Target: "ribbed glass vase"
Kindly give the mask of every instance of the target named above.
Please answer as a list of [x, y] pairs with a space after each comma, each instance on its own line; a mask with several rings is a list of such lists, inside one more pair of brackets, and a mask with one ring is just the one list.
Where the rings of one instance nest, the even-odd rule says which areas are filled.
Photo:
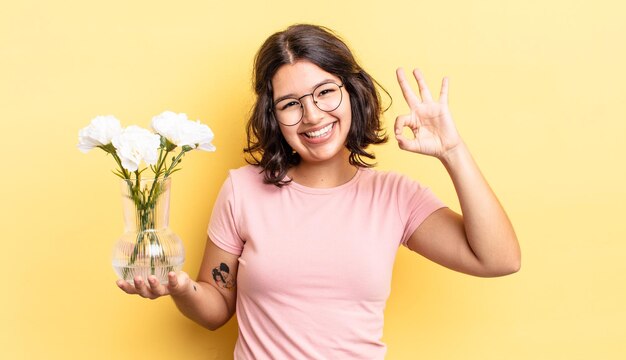
[[181, 240], [169, 227], [169, 205], [171, 178], [164, 179], [142, 179], [138, 180], [130, 179], [122, 180], [122, 198], [124, 215], [125, 231], [115, 244], [112, 261], [113, 267], [119, 278], [126, 280], [133, 284], [133, 279], [139, 275], [146, 281], [149, 275], [154, 275], [160, 283], [165, 284], [169, 281], [167, 276], [170, 271], [178, 272], [182, 267], [185, 257], [183, 244]]

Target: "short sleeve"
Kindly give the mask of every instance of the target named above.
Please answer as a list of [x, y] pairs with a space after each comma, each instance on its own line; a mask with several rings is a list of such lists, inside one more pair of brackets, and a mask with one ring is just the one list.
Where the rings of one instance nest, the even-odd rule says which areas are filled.
[[235, 255], [241, 255], [243, 248], [244, 242], [239, 235], [237, 228], [236, 217], [236, 206], [232, 175], [225, 180], [214, 204], [207, 232], [210, 239], [220, 248]]
[[399, 183], [398, 202], [400, 216], [405, 221], [405, 225], [401, 243], [406, 246], [410, 237], [424, 220], [435, 211], [446, 206], [429, 188], [405, 177], [403, 177]]

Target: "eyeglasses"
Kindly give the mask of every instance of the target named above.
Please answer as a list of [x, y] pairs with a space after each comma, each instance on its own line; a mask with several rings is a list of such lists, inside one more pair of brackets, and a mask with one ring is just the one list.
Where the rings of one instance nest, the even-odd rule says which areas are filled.
[[304, 113], [304, 108], [302, 99], [308, 96], [312, 96], [313, 102], [319, 109], [325, 112], [330, 112], [336, 110], [341, 104], [343, 95], [341, 89], [344, 85], [339, 85], [333, 82], [319, 84], [312, 93], [306, 94], [298, 98], [291, 98], [281, 99], [274, 104], [273, 111], [278, 122], [286, 126], [293, 126], [297, 124], [302, 120]]

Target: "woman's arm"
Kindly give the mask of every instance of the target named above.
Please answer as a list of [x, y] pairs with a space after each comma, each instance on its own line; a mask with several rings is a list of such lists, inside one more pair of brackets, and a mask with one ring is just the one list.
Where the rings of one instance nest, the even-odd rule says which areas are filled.
[[447, 208], [441, 209], [427, 218], [412, 235], [407, 244], [409, 248], [438, 263], [454, 270], [473, 275], [489, 277], [507, 275], [518, 271], [520, 267], [521, 255], [515, 232], [503, 208], [481, 173], [465, 145], [461, 144], [451, 152], [442, 160], [451, 177], [459, 199], [463, 217]]
[[[396, 120], [395, 131], [400, 149], [436, 157], [443, 163], [451, 177], [460, 203], [463, 217], [447, 208], [439, 210], [429, 216], [412, 235], [407, 244], [409, 248], [440, 264], [455, 270], [479, 276], [500, 276], [519, 271], [521, 254], [518, 242], [513, 228], [504, 210], [483, 176], [457, 131], [448, 108], [447, 100], [448, 90], [448, 79], [444, 78], [438, 102], [433, 100], [421, 72], [414, 70], [414, 75], [418, 84], [421, 100], [416, 96], [407, 81], [402, 70], [398, 68], [397, 75], [404, 96], [411, 110], [410, 114], [399, 116]], [[404, 137], [401, 131], [408, 126], [416, 137], [411, 139]]]

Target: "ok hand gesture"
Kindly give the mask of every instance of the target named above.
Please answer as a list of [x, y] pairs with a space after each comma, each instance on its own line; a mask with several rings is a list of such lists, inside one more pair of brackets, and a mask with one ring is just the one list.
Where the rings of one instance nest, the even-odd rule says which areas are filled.
[[[420, 100], [415, 94], [405, 76], [403, 68], [399, 68], [396, 72], [398, 81], [405, 99], [410, 109], [410, 113], [398, 116], [395, 122], [395, 136], [401, 149], [413, 152], [436, 157], [442, 159], [448, 151], [454, 148], [462, 142], [452, 119], [448, 106], [448, 79], [444, 77], [438, 101], [433, 100], [422, 73], [416, 68], [413, 73], [419, 88]], [[414, 138], [407, 138], [403, 134], [404, 127], [409, 127], [414, 134]]]

